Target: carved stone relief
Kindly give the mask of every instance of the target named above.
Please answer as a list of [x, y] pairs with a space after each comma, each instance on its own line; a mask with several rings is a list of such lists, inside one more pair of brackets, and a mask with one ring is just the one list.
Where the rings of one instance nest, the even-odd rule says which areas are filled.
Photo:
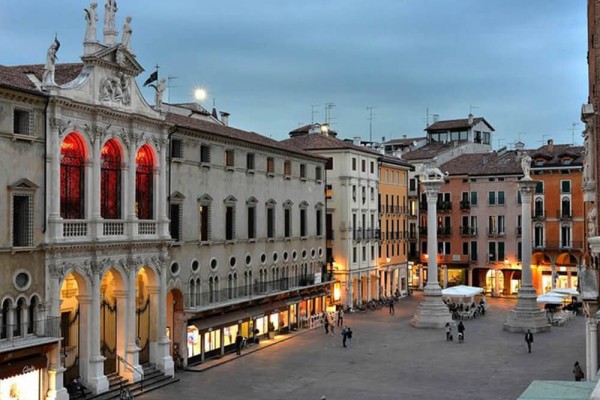
[[99, 98], [101, 102], [115, 104], [126, 105], [130, 105], [131, 101], [131, 94], [130, 85], [131, 77], [119, 71], [116, 75], [109, 76], [104, 78], [101, 83], [100, 88]]

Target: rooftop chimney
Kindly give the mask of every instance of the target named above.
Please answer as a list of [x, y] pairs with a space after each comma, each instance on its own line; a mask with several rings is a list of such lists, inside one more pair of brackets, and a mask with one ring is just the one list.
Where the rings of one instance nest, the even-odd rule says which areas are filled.
[[360, 136], [356, 136], [354, 137], [353, 138], [353, 144], [356, 145], [360, 146], [361, 138]]
[[473, 116], [470, 112], [468, 115], [468, 124], [471, 125], [473, 124]]
[[220, 111], [221, 120], [222, 122], [225, 126], [229, 126], [228, 117], [229, 119], [230, 114], [226, 112], [222, 111]]
[[553, 139], [549, 139], [547, 142], [547, 147], [549, 152], [553, 152], [554, 148]]
[[433, 114], [433, 123], [435, 123], [439, 121], [439, 114]]

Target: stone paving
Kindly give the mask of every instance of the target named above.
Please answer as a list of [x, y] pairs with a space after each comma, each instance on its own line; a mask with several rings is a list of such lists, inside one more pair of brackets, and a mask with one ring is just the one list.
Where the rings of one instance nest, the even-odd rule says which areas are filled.
[[185, 399], [254, 399], [318, 400], [325, 395], [327, 400], [378, 399], [516, 399], [533, 380], [572, 380], [572, 365], [577, 360], [585, 368], [585, 344], [584, 317], [577, 316], [562, 327], [552, 327], [550, 332], [535, 335], [531, 354], [527, 353], [524, 335], [501, 330], [507, 313], [516, 305], [516, 298], [488, 299], [490, 307], [485, 317], [465, 321], [465, 343], [460, 344], [455, 340], [446, 343], [444, 330], [416, 329], [408, 324], [422, 295], [418, 294], [397, 303], [394, 316], [390, 316], [387, 309], [358, 314], [346, 314], [345, 322], [355, 331], [351, 348], [343, 348], [339, 328], [334, 336], [326, 336], [322, 328], [295, 335], [272, 346], [263, 343], [260, 350], [247, 353], [240, 357], [230, 356], [201, 365], [202, 371], [189, 371], [178, 373], [181, 382], [144, 395], [143, 400], [180, 398]]

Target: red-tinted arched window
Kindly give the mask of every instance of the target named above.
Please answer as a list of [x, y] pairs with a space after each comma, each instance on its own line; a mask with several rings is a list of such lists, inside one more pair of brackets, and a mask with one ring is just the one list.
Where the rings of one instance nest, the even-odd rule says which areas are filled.
[[121, 152], [118, 144], [114, 139], [110, 139], [103, 147], [101, 151], [101, 216], [106, 219], [117, 219], [121, 218], [121, 178], [122, 174], [121, 169]]
[[137, 153], [136, 160], [137, 167], [136, 170], [136, 214], [139, 219], [153, 219], [153, 179], [154, 159], [152, 149], [147, 145], [143, 145]]
[[76, 133], [71, 133], [66, 137], [61, 146], [60, 177], [60, 200], [61, 198], [60, 210], [62, 218], [67, 219], [84, 219], [84, 191], [85, 175], [84, 171], [85, 153], [85, 146], [81, 138]]

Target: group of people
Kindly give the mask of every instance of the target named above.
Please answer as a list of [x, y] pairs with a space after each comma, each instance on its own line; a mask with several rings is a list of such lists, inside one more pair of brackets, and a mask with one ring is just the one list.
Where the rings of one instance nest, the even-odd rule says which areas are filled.
[[[460, 343], [464, 343], [464, 337], [465, 327], [462, 321], [461, 320], [457, 326], [458, 336], [458, 342]], [[445, 323], [446, 341], [453, 341], [452, 326], [450, 322]]]
[[465, 313], [472, 313], [473, 317], [484, 316], [486, 311], [486, 305], [483, 299], [477, 305], [474, 301], [470, 304], [458, 303], [458, 304], [448, 299], [442, 299], [452, 314], [452, 319], [462, 319], [462, 315]]

